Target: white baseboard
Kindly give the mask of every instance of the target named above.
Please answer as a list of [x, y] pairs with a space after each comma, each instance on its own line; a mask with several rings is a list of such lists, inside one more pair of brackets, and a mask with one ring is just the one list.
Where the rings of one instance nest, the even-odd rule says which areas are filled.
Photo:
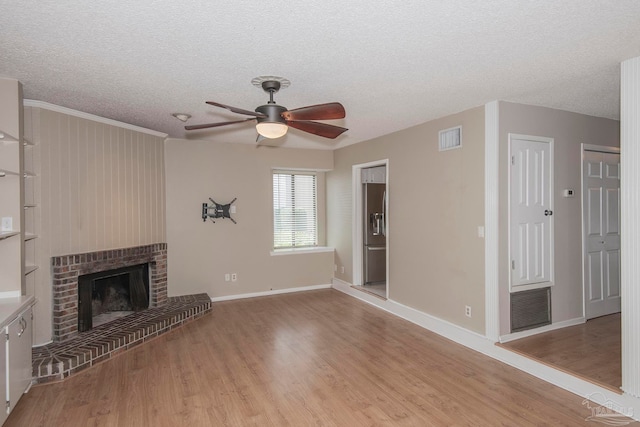
[[325, 284], [321, 285], [315, 285], [303, 287], [288, 288], [282, 289], [271, 290], [262, 292], [241, 294], [217, 297], [211, 297], [211, 301], [214, 302], [226, 301], [240, 299], [257, 297], [274, 295], [290, 293], [307, 291], [321, 289], [326, 289], [331, 288], [332, 284]]
[[613, 402], [627, 415], [632, 414], [633, 419], [640, 420], [640, 399], [626, 394], [619, 395], [609, 390], [511, 351], [499, 346], [484, 336], [433, 316], [390, 300], [385, 301], [353, 288], [352, 285], [339, 279], [333, 278], [333, 288], [384, 310], [464, 346], [518, 369], [600, 405], [609, 405]]
[[372, 296], [367, 293], [354, 288], [349, 284], [339, 279], [333, 279], [333, 288], [341, 291], [378, 307], [395, 315], [448, 338], [465, 346], [470, 339], [476, 340], [489, 341], [485, 337], [469, 330], [399, 303], [390, 299], [385, 300]]
[[541, 333], [581, 324], [585, 323], [587, 321], [583, 316], [578, 318], [570, 319], [568, 320], [554, 323], [541, 327], [524, 331], [512, 333], [505, 335], [499, 337], [501, 343], [505, 343], [511, 341], [535, 335]]

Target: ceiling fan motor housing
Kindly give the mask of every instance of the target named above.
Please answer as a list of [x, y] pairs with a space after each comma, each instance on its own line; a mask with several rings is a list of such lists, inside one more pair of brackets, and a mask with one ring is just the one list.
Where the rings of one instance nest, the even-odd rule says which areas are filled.
[[257, 120], [258, 123], [269, 122], [286, 123], [285, 119], [280, 115], [284, 112], [288, 110], [284, 107], [276, 104], [266, 104], [256, 108], [255, 111], [266, 115], [267, 117], [262, 118], [258, 117]]
[[271, 93], [274, 93], [278, 92], [281, 87], [281, 85], [280, 81], [274, 80], [266, 80], [268, 81], [263, 81], [261, 85], [264, 91]]

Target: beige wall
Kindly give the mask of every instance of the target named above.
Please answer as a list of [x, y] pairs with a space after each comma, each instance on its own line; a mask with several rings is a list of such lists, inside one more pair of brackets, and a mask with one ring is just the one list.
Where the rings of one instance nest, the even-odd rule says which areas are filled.
[[[499, 258], [500, 306], [501, 310], [500, 335], [510, 333], [509, 310], [508, 221], [508, 133], [554, 138], [554, 143], [554, 280], [552, 291], [552, 323], [581, 318], [583, 314], [582, 273], [581, 174], [581, 143], [619, 147], [620, 134], [618, 121], [547, 108], [503, 102], [499, 102], [500, 184], [500, 229]], [[576, 196], [572, 198], [563, 198], [562, 193], [563, 189], [574, 189]]]
[[[330, 283], [333, 273], [334, 253], [271, 256], [272, 234], [271, 171], [273, 167], [328, 170], [326, 212], [322, 182], [319, 189], [320, 236], [327, 230], [327, 244], [336, 248], [335, 263], [346, 271], [335, 276], [350, 283], [353, 277], [352, 254], [352, 165], [389, 159], [390, 247], [390, 299], [483, 334], [484, 328], [484, 241], [477, 237], [477, 227], [484, 223], [484, 109], [477, 108], [336, 151], [273, 149], [200, 141], [166, 140], [160, 137], [46, 109], [25, 108], [25, 135], [38, 144], [34, 161], [39, 173], [35, 200], [40, 207], [37, 281], [26, 292], [37, 295], [35, 343], [51, 339], [51, 285], [47, 265], [51, 256], [168, 241], [169, 245], [169, 295], [203, 292], [218, 297]], [[508, 132], [555, 138], [556, 285], [553, 290], [553, 317], [555, 322], [580, 317], [582, 312], [580, 198], [562, 199], [562, 188], [580, 189], [580, 143], [619, 145], [619, 122], [550, 109], [500, 102], [500, 201], [500, 260], [506, 260], [506, 208], [507, 144]], [[227, 220], [201, 222], [199, 209], [209, 196], [224, 204], [237, 196], [237, 225]], [[438, 130], [463, 125], [463, 149], [437, 152]], [[501, 334], [508, 333], [508, 267], [500, 265]], [[224, 282], [224, 273], [238, 273], [238, 282]], [[473, 318], [464, 317], [464, 305], [472, 306]]]
[[[389, 158], [388, 178], [389, 212], [389, 295], [392, 300], [480, 333], [484, 333], [484, 240], [478, 237], [478, 226], [484, 225], [484, 108], [476, 108], [369, 141], [334, 151], [334, 170], [327, 175], [328, 213], [328, 244], [336, 247], [336, 264], [345, 266], [345, 274], [336, 273], [336, 277], [350, 283], [353, 277], [352, 258], [352, 165]], [[463, 125], [463, 148], [442, 152], [438, 152], [438, 131], [458, 125]], [[464, 315], [464, 305], [471, 305], [473, 317], [469, 318]]]
[[25, 107], [25, 135], [36, 144], [34, 155], [34, 169], [37, 174], [34, 202], [38, 205], [37, 232], [39, 238], [35, 240], [37, 264], [41, 267], [36, 271], [36, 282], [26, 292], [36, 296], [34, 342], [41, 343], [51, 340], [51, 278], [48, 266], [52, 256], [143, 245], [165, 241], [164, 137], [157, 136], [43, 108]]
[[[212, 298], [315, 285], [329, 284], [333, 275], [333, 252], [276, 256], [269, 255], [273, 245], [272, 205], [272, 168], [299, 168], [328, 170], [333, 167], [332, 151], [258, 148], [249, 144], [231, 144], [207, 141], [167, 139], [165, 145], [167, 213], [168, 269], [169, 295], [175, 295], [207, 292]], [[237, 211], [233, 216], [237, 225], [226, 219], [202, 222], [201, 206], [210, 197], [219, 203], [225, 204], [237, 197], [235, 204]], [[318, 197], [319, 234], [324, 237], [325, 218], [324, 181], [322, 173], [319, 180]], [[237, 273], [238, 282], [225, 282], [224, 273]]]

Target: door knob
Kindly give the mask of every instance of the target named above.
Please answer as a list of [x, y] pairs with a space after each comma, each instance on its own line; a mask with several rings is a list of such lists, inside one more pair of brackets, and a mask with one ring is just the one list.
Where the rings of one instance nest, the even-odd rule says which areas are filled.
[[549, 216], [553, 215], [553, 211], [551, 210], [545, 210], [544, 213], [545, 216]]

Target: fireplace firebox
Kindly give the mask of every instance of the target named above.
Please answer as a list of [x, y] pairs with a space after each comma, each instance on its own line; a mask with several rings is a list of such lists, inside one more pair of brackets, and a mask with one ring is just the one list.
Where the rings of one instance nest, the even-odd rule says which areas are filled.
[[79, 277], [105, 271], [147, 264], [149, 308], [162, 307], [167, 303], [167, 243], [155, 243], [147, 245], [52, 257], [53, 325], [53, 342], [59, 342], [64, 341], [78, 335], [79, 295]]
[[145, 309], [149, 307], [149, 271], [148, 263], [78, 276], [78, 332], [87, 331], [100, 324], [105, 323], [110, 319]]

